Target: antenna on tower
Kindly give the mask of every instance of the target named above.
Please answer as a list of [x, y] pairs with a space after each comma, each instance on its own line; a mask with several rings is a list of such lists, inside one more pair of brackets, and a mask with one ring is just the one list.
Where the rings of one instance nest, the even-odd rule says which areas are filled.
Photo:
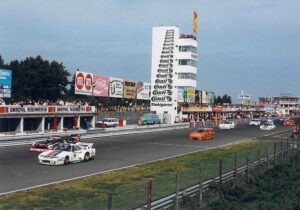
[[242, 103], [243, 105], [245, 100], [249, 100], [250, 99], [250, 95], [244, 93], [243, 89], [241, 93], [238, 97], [238, 98], [242, 100]]

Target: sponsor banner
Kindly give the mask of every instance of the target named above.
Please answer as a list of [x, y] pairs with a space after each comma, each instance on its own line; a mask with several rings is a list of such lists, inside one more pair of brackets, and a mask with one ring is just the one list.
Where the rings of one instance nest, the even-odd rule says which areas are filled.
[[184, 96], [185, 88], [181, 88], [183, 87], [179, 88], [178, 89], [178, 96], [177, 101], [180, 102], [186, 102], [184, 100]]
[[93, 92], [93, 96], [108, 97], [109, 95], [109, 77], [105, 76], [95, 75], [94, 73], [93, 80], [94, 89]]
[[27, 107], [27, 112], [34, 112], [32, 113], [37, 112], [47, 112], [47, 107], [43, 106], [36, 107], [34, 106], [32, 107]]
[[125, 80], [124, 83], [124, 98], [131, 99], [136, 99], [136, 82], [128, 80]]
[[1, 95], [5, 97], [6, 98], [10, 98], [11, 96], [11, 92], [12, 76], [12, 71], [10, 70], [0, 69], [0, 79]]
[[201, 93], [201, 103], [207, 104], [208, 102], [208, 92], [204, 90], [202, 90]]
[[137, 99], [148, 100], [150, 100], [150, 93], [151, 89], [150, 91], [151, 86], [150, 83], [137, 82], [136, 85]]
[[46, 113], [44, 114], [51, 113], [67, 113], [82, 112], [86, 113], [90, 112], [91, 113], [95, 111], [95, 107], [93, 106], [22, 106], [24, 107], [18, 106], [1, 106], [0, 109], [0, 114], [10, 114], [23, 113], [27, 114], [38, 113]]
[[109, 90], [109, 97], [119, 98], [123, 98], [123, 79], [115, 78], [114, 77], [110, 77]]
[[193, 88], [188, 88], [186, 89], [187, 93], [187, 102], [190, 103], [194, 103], [195, 101], [195, 89]]
[[177, 99], [178, 95], [177, 80], [177, 75], [175, 75], [175, 72], [178, 67], [178, 61], [175, 60], [176, 55], [178, 52], [178, 47], [176, 47], [179, 35], [179, 28], [175, 26], [169, 26], [165, 27], [163, 26], [161, 27], [154, 27], [152, 31], [152, 51], [151, 74], [151, 101], [150, 105], [151, 111], [155, 111], [157, 114], [169, 116], [168, 122], [172, 123], [175, 122], [175, 117], [178, 111], [177, 108]]
[[182, 107], [182, 112], [206, 112], [207, 110], [207, 108], [205, 107]]
[[76, 71], [75, 78], [75, 94], [86, 95], [92, 95], [93, 75], [92, 73], [91, 73]]
[[0, 112], [1, 114], [8, 113], [9, 112], [9, 108], [7, 107], [0, 107]]

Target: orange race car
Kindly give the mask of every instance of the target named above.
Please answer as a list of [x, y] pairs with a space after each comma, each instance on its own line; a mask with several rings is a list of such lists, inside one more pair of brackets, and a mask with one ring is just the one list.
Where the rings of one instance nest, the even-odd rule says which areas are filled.
[[203, 140], [210, 140], [214, 138], [215, 136], [215, 131], [211, 128], [203, 128], [199, 129], [195, 131], [190, 133], [189, 138], [191, 140], [196, 140], [194, 139]]
[[295, 126], [296, 124], [294, 120], [290, 119], [284, 121], [284, 126]]

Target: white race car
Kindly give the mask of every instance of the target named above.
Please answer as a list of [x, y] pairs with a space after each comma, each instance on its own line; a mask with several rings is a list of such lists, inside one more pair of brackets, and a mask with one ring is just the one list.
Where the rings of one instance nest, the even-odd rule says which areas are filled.
[[249, 123], [249, 125], [253, 125], [257, 126], [261, 125], [261, 120], [259, 119], [252, 119]]
[[218, 129], [231, 129], [236, 127], [236, 126], [235, 122], [231, 121], [224, 121], [220, 123], [218, 127], [220, 128]]
[[87, 143], [79, 142], [75, 144], [68, 144], [64, 145], [60, 148], [57, 150], [48, 150], [43, 152], [38, 156], [38, 160], [40, 164], [53, 165], [65, 165], [69, 163], [72, 163], [86, 161], [90, 159], [94, 159], [96, 153], [96, 149], [94, 148], [93, 147], [93, 143]]
[[267, 122], [268, 123], [264, 123], [264, 124], [260, 126], [260, 130], [269, 130], [267, 131], [272, 130], [276, 129], [276, 127], [273, 123]]

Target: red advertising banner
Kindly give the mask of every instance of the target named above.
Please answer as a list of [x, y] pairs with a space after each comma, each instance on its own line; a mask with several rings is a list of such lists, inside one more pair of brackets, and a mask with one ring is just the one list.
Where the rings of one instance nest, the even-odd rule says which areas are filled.
[[0, 107], [0, 113], [8, 113], [8, 109], [9, 111], [8, 107]]
[[93, 74], [85, 72], [76, 71], [75, 80], [75, 94], [88, 95], [92, 95], [93, 76]]
[[94, 87], [93, 94], [95, 96], [108, 97], [109, 95], [109, 77], [106, 76], [94, 75], [93, 80]]
[[48, 111], [49, 113], [56, 112], [56, 107], [48, 107]]

